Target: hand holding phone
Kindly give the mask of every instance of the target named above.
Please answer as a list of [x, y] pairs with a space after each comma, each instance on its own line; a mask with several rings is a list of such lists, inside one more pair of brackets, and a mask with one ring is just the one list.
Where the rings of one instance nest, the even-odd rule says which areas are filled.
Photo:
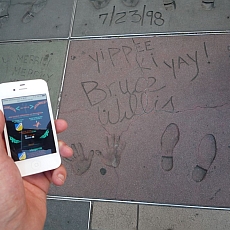
[[[14, 161], [7, 156], [5, 141], [3, 135], [3, 131], [5, 123], [5, 119], [2, 112], [0, 110], [0, 179], [1, 183], [0, 194], [0, 229], [30, 229], [37, 230], [43, 229], [47, 211], [46, 201], [49, 188], [51, 183], [56, 186], [60, 186], [64, 184], [67, 174], [65, 167], [62, 165], [56, 169], [42, 173], [21, 178], [20, 173]], [[72, 149], [66, 145], [64, 141], [59, 140], [59, 150], [62, 157], [67, 158], [72, 156]], [[67, 122], [61, 119], [54, 120], [57, 133], [64, 132], [68, 126]]]
[[38, 79], [36, 80], [20, 81], [0, 84], [0, 108], [3, 112], [5, 117], [6, 123], [4, 131], [5, 140], [8, 154], [15, 162], [22, 176], [26, 176], [54, 169], [60, 166], [61, 162], [58, 146], [57, 138], [49, 95], [47, 83], [44, 80]]

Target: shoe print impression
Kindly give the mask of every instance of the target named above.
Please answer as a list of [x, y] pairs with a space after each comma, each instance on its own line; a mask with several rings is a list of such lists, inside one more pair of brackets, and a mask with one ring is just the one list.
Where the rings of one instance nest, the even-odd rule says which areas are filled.
[[29, 23], [36, 15], [37, 14], [46, 6], [48, 0], [36, 0], [32, 5], [31, 7], [22, 18], [22, 22], [25, 23]]
[[200, 145], [199, 143], [197, 165], [195, 166], [193, 171], [192, 174], [192, 179], [197, 182], [201, 182], [205, 177], [216, 156], [216, 154], [217, 150], [215, 137], [211, 134], [206, 134], [201, 140]]
[[94, 6], [96, 9], [100, 9], [105, 7], [109, 4], [110, 0], [89, 0]]
[[162, 169], [166, 171], [170, 171], [173, 167], [173, 153], [174, 149], [177, 144], [179, 140], [180, 132], [179, 134], [179, 129], [177, 125], [173, 123], [172, 123], [168, 125], [162, 135], [161, 140], [161, 156], [162, 154], [161, 165]]

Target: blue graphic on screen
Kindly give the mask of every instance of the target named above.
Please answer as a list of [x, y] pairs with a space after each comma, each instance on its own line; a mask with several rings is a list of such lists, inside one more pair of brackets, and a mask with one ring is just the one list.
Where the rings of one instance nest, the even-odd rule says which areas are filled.
[[22, 97], [5, 99], [3, 101], [3, 105], [4, 113], [6, 120], [6, 124], [9, 140], [12, 158], [16, 161], [19, 161], [27, 159], [45, 155], [57, 152], [56, 151], [50, 117], [48, 108], [47, 99], [45, 94], [41, 94], [39, 95], [34, 95]]
[[22, 131], [23, 128], [23, 124], [21, 123], [16, 123], [15, 125], [15, 129], [18, 131]]
[[27, 159], [26, 158], [26, 152], [21, 152], [23, 153], [18, 153], [18, 157], [20, 161], [23, 160]]

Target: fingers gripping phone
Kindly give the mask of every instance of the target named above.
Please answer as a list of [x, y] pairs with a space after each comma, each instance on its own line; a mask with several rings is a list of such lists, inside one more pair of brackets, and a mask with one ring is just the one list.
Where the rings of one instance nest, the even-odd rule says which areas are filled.
[[35, 80], [22, 81], [5, 83], [0, 84], [0, 108], [4, 114], [6, 122], [4, 130], [5, 141], [8, 154], [15, 162], [22, 176], [30, 175], [54, 169], [60, 166], [61, 160], [58, 147], [58, 143], [49, 95], [47, 83], [44, 80], [39, 79]]

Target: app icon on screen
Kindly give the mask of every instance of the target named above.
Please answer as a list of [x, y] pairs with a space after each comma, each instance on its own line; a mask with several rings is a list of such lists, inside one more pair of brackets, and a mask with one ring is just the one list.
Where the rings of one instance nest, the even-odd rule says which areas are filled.
[[18, 153], [18, 157], [20, 161], [23, 160], [27, 159], [26, 158], [26, 152], [20, 152], [22, 153]]
[[15, 127], [16, 131], [22, 131], [23, 127], [23, 124], [22, 123], [19, 123], [15, 124]]

